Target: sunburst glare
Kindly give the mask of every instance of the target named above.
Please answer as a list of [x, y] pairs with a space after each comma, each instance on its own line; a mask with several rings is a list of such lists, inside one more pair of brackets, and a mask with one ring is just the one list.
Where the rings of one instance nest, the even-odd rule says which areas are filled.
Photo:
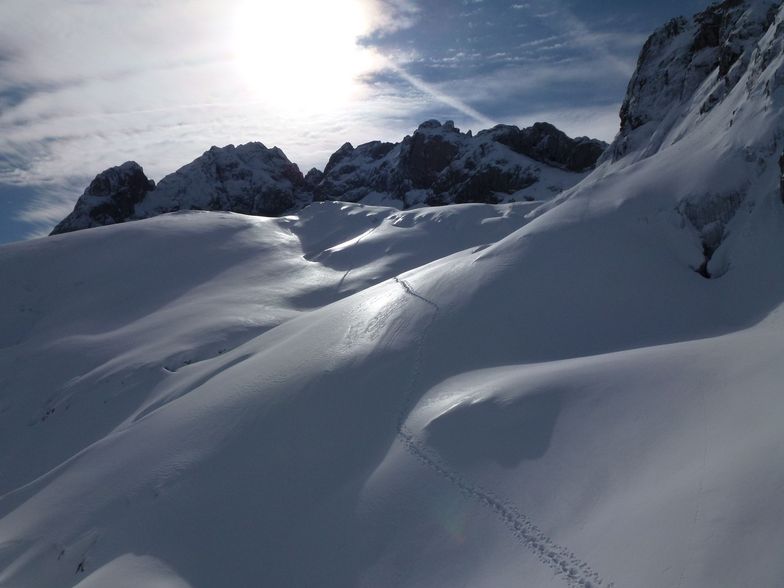
[[291, 0], [285, 3], [266, 0], [249, 0], [239, 5], [235, 17], [234, 37], [235, 61], [239, 72], [250, 90], [261, 100], [278, 109], [290, 112], [320, 113], [327, 112], [356, 96], [361, 87], [357, 80], [360, 75], [378, 66], [380, 59], [377, 54], [359, 44], [359, 39], [370, 31], [372, 23], [371, 6], [360, 0]]

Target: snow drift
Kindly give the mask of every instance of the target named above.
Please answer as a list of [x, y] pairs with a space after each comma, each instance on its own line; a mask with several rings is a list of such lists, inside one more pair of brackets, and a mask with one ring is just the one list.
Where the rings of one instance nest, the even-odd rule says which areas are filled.
[[201, 586], [632, 586], [636, 587], [777, 586], [783, 576], [784, 442], [780, 433], [784, 407], [784, 211], [779, 193], [784, 57], [784, 12], [779, 3], [727, 1], [692, 19], [672, 22], [651, 37], [629, 90], [623, 130], [594, 173], [552, 202], [459, 205], [409, 210], [325, 201], [281, 219], [191, 211], [2, 247], [0, 363], [0, 586], [46, 587], [124, 585]]

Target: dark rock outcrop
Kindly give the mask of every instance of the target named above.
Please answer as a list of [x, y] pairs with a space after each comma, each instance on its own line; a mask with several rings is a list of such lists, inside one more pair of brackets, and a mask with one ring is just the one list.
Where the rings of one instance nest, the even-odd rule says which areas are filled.
[[784, 204], [784, 153], [779, 157], [780, 180], [780, 198]]
[[51, 235], [64, 233], [86, 228], [115, 224], [126, 221], [131, 217], [136, 206], [155, 187], [155, 183], [146, 177], [142, 168], [138, 163], [132, 161], [108, 169], [98, 174], [78, 200], [73, 211], [52, 230]]
[[476, 136], [481, 137], [486, 133], [496, 141], [509, 147], [514, 151], [539, 161], [574, 172], [583, 172], [591, 169], [595, 166], [598, 159], [607, 148], [607, 144], [601, 141], [584, 137], [572, 139], [551, 124], [538, 122], [529, 128], [519, 129], [515, 126], [499, 125], [488, 131], [481, 132]]
[[506, 200], [530, 200], [548, 198], [576, 184], [594, 164], [607, 146], [602, 142], [585, 138], [572, 139], [551, 125], [539, 123], [528, 129], [502, 125], [475, 135], [460, 132], [451, 121], [428, 120], [399, 143], [375, 141], [354, 147], [347, 142], [331, 156], [323, 172], [312, 168], [305, 177], [277, 146], [270, 149], [259, 143], [212, 148], [191, 163], [163, 178], [157, 186], [147, 179], [137, 164], [129, 163], [100, 174], [78, 202], [73, 213], [57, 226], [54, 233], [141, 219], [179, 210], [225, 211], [257, 215], [276, 216], [302, 207], [315, 200], [326, 200], [383, 202], [401, 207], [471, 202], [497, 203]]
[[213, 147], [194, 161], [162, 179], [156, 188], [136, 207], [133, 218], [145, 218], [172, 211], [193, 209], [273, 216], [278, 215], [294, 207], [302, 196], [306, 186], [305, 179], [297, 166], [288, 160], [283, 151], [276, 147], [266, 148], [263, 144], [256, 142], [237, 146]]
[[[592, 169], [608, 145], [600, 141], [584, 138], [572, 139], [551, 125], [539, 122], [526, 130], [504, 124], [475, 135], [460, 132], [451, 121], [427, 120], [414, 133], [396, 144], [373, 142], [354, 147], [347, 142], [330, 159], [322, 175], [313, 175], [311, 185], [316, 198], [352, 201], [360, 201], [372, 195], [394, 199], [407, 206], [423, 203], [431, 205], [468, 202], [496, 203], [508, 198], [533, 199], [541, 197], [542, 192], [557, 193], [579, 181], [579, 175]], [[531, 187], [531, 194], [517, 194]]]
[[710, 272], [709, 267], [713, 256], [727, 236], [728, 227], [744, 202], [746, 195], [739, 192], [730, 192], [717, 194], [701, 194], [691, 199], [684, 200], [680, 206], [680, 212], [689, 222], [696, 231], [701, 241], [704, 259], [703, 264], [696, 270], [699, 274], [708, 279], [719, 276]]
[[620, 134], [607, 153], [614, 161], [633, 151], [648, 155], [658, 150], [667, 133], [679, 121], [672, 115], [682, 106], [690, 103], [709, 76], [716, 75], [712, 90], [700, 97], [699, 110], [703, 115], [709, 112], [730, 93], [740, 80], [754, 56], [753, 48], [772, 23], [778, 3], [768, 0], [727, 0], [712, 5], [691, 19], [675, 18], [658, 30], [647, 40], [640, 54], [636, 70], [631, 80], [620, 112], [621, 124]]
[[275, 216], [311, 200], [306, 181], [298, 168], [277, 147], [269, 149], [260, 143], [250, 143], [238, 146], [213, 147], [194, 161], [162, 179], [157, 186], [146, 177], [138, 163], [130, 162], [107, 170], [98, 175], [78, 201], [73, 212], [54, 228], [51, 234], [55, 234], [93, 227], [147, 218], [179, 210], [200, 210], [236, 212], [246, 214]]
[[412, 189], [430, 189], [438, 178], [440, 173], [454, 161], [460, 151], [460, 141], [462, 137], [451, 121], [446, 121], [443, 126], [437, 120], [429, 120], [421, 125], [414, 134], [403, 141], [399, 159], [399, 173], [410, 181]]
[[355, 147], [347, 142], [331, 156], [323, 172], [318, 174], [310, 173], [307, 179], [317, 200], [342, 200], [355, 202], [363, 199], [373, 192], [388, 192], [392, 184], [389, 178], [390, 162], [385, 159], [396, 146], [396, 144], [375, 141]]

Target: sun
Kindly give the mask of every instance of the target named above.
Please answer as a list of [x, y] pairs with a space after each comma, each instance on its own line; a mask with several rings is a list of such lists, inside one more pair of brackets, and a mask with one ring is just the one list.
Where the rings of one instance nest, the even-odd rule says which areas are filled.
[[324, 112], [350, 100], [359, 89], [357, 78], [374, 67], [378, 60], [376, 53], [358, 44], [358, 40], [370, 31], [371, 21], [368, 4], [360, 0], [245, 0], [237, 8], [234, 30], [235, 63], [244, 82], [261, 100], [282, 111], [299, 112]]

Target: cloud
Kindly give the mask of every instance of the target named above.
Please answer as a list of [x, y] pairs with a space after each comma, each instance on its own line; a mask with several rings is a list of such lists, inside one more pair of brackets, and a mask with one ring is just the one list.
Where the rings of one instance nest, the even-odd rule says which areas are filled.
[[[261, 89], [250, 87], [236, 67], [236, 44], [233, 40], [234, 15], [247, 0], [162, 2], [147, 0], [11, 0], [0, 3], [0, 21], [5, 25], [0, 45], [0, 194], [13, 200], [12, 214], [38, 235], [66, 214], [89, 180], [99, 171], [127, 160], [137, 160], [156, 180], [198, 156], [210, 146], [260, 140], [269, 146], [280, 145], [292, 159], [305, 167], [322, 164], [344, 140], [399, 139], [403, 128], [411, 127], [405, 113], [418, 112], [430, 99], [417, 92], [357, 85], [352, 95], [326, 112], [317, 107], [283, 111], [270, 94], [272, 79]], [[419, 9], [412, 0], [342, 0], [343, 4], [361, 3], [365, 19], [364, 33], [384, 36], [415, 23]], [[280, 60], [280, 54], [263, 57]]]
[[[563, 102], [573, 105], [577, 102], [588, 106], [597, 99], [606, 104], [608, 97], [602, 88], [618, 79], [614, 72], [604, 70], [594, 71], [587, 67], [584, 61], [570, 58], [555, 62], [548, 58], [540, 61], [532, 60], [506, 62], [491, 68], [483, 68], [466, 75], [458, 75], [430, 85], [436, 91], [464, 103], [471, 103], [475, 109], [480, 111], [492, 108], [496, 112], [504, 113], [504, 120], [508, 119], [510, 113], [518, 114], [522, 111], [540, 108], [540, 103], [559, 105]], [[614, 103], [621, 98], [609, 96], [609, 100]], [[489, 120], [493, 117], [483, 117]]]
[[548, 122], [554, 125], [572, 137], [583, 136], [600, 139], [609, 142], [613, 140], [620, 128], [620, 120], [619, 115], [620, 103], [578, 108], [567, 108], [548, 110], [543, 110], [526, 114], [516, 119], [514, 123], [522, 127], [529, 126], [536, 122]]
[[14, 58], [2, 64], [3, 85], [31, 84], [67, 82], [88, 77], [117, 76], [130, 69], [144, 70], [165, 64], [196, 63], [228, 55], [231, 47], [224, 33], [229, 25], [228, 11], [216, 3], [205, 2], [159, 3], [153, 4], [128, 0], [115, 0], [111, 2], [65, 2], [54, 0], [12, 1], [0, 3], [0, 21], [4, 22], [3, 44]]
[[428, 83], [419, 78], [408, 73], [403, 69], [390, 63], [390, 67], [405, 81], [415, 88], [430, 96], [461, 113], [478, 123], [485, 126], [492, 126], [496, 123], [490, 118], [469, 105], [463, 100], [448, 92], [441, 89], [437, 86]]
[[[364, 50], [381, 54], [343, 101], [328, 105], [304, 102], [285, 109], [274, 96], [282, 81], [264, 78], [254, 86], [237, 70], [236, 13], [244, 3], [273, 7], [278, 0], [183, 0], [179, 2], [144, 0], [7, 0], [0, 2], [0, 20], [5, 28], [0, 43], [0, 196], [8, 185], [16, 216], [36, 234], [47, 230], [67, 212], [94, 174], [127, 160], [137, 160], [156, 181], [198, 156], [211, 146], [255, 140], [280, 147], [304, 169], [322, 165], [343, 141], [398, 140], [425, 118], [454, 118], [459, 126], [477, 129], [492, 126], [496, 120], [516, 123], [548, 118], [569, 132], [610, 138], [617, 126], [617, 97], [599, 100], [594, 94], [614, 85], [624, 86], [631, 63], [626, 57], [640, 38], [624, 31], [591, 30], [559, 3], [536, 1], [503, 3], [454, 1], [458, 10], [444, 12], [442, 4], [411, 0], [334, 0], [363, 6], [364, 19], [358, 43]], [[304, 97], [319, 97], [329, 89], [301, 79]], [[484, 12], [469, 25], [459, 10]], [[263, 59], [282, 59], [272, 50]], [[558, 15], [534, 17], [554, 10]], [[577, 99], [587, 106], [574, 109]]]
[[36, 186], [30, 188], [26, 198], [26, 206], [21, 209], [16, 218], [30, 226], [27, 232], [27, 238], [35, 238], [48, 235], [54, 225], [65, 217], [73, 209], [73, 193], [69, 186], [56, 184]]
[[396, 32], [413, 26], [421, 12], [420, 6], [413, 0], [370, 0], [371, 25], [366, 37], [378, 39]]
[[571, 9], [559, 0], [549, 0], [545, 2], [539, 2], [526, 5], [536, 17], [547, 22], [551, 26], [561, 31], [562, 35], [573, 43], [588, 50], [601, 60], [602, 66], [613, 70], [618, 74], [628, 78], [634, 71], [634, 61], [619, 55], [611, 49], [610, 40], [614, 37], [592, 31]]

